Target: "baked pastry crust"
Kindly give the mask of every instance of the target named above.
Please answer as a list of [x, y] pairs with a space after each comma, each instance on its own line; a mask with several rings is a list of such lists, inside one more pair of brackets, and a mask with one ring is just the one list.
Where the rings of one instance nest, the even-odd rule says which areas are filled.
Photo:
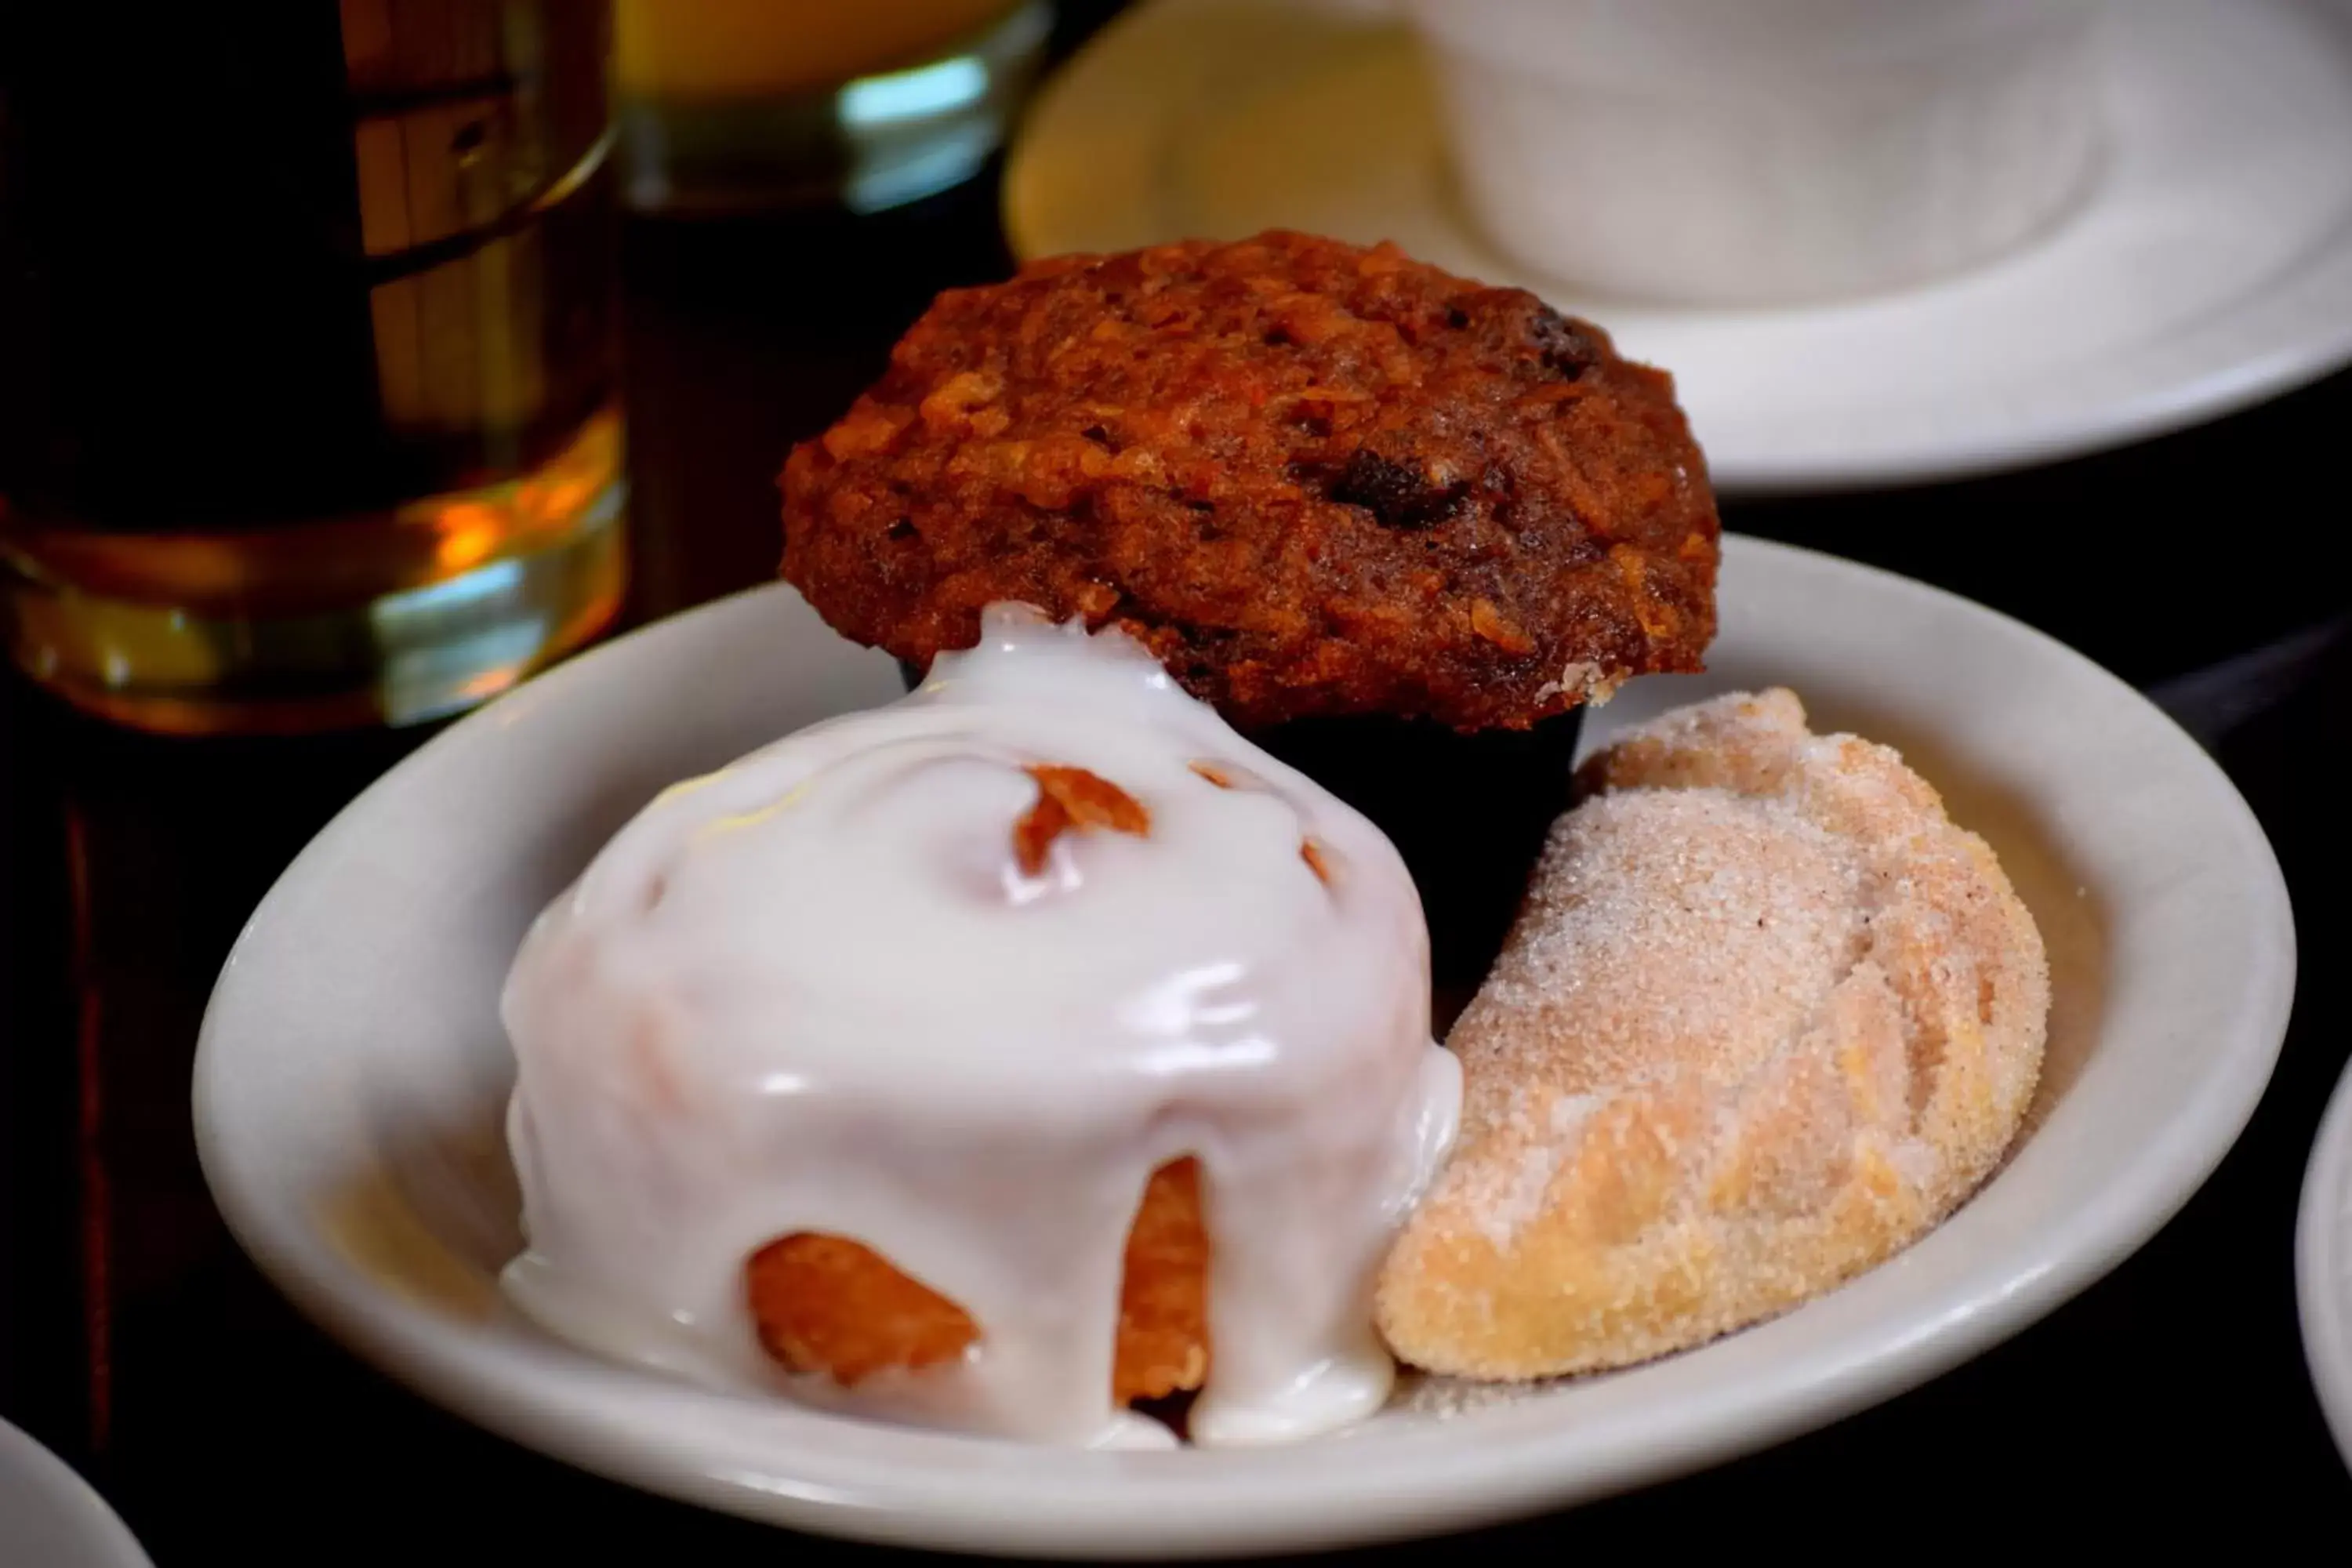
[[1431, 718], [1462, 731], [1525, 727], [1645, 672], [1696, 669], [1712, 634], [1719, 526], [1702, 459], [1664, 374], [1620, 358], [1601, 329], [1559, 315], [1523, 290], [1486, 288], [1378, 247], [1277, 232], [1232, 245], [1191, 241], [1118, 255], [1047, 259], [1000, 285], [944, 293], [894, 349], [888, 371], [833, 428], [794, 450], [784, 471], [785, 574], [836, 629], [922, 668], [937, 652], [971, 646], [987, 604], [1013, 600], [1134, 635], [1190, 689], [1245, 730], [1312, 716], [1360, 713]]
[[[774, 1240], [753, 1255], [745, 1270], [746, 1295], [759, 1338], [770, 1354], [790, 1372], [823, 1374], [847, 1387], [885, 1371], [917, 1371], [960, 1358], [979, 1342], [979, 1329], [962, 1307], [899, 1270], [885, 1258], [855, 1240], [824, 1234], [802, 1233]], [[1158, 1169], [1146, 1188], [1127, 1242], [1112, 1379], [1114, 1404], [1200, 1389], [1208, 1372], [1207, 1280], [1208, 1244], [1201, 1209], [1198, 1161], [1188, 1157]]]
[[1985, 843], [1948, 822], [1938, 795], [1890, 750], [1851, 736], [1812, 737], [1794, 695], [1734, 695], [1676, 711], [1620, 740], [1587, 765], [1592, 798], [1558, 824], [1504, 955], [1450, 1037], [1466, 1077], [1463, 1130], [1452, 1160], [1384, 1262], [1376, 1306], [1381, 1331], [1402, 1359], [1434, 1372], [1477, 1379], [1521, 1379], [1624, 1365], [1687, 1347], [1791, 1307], [1891, 1256], [1947, 1215], [1995, 1168], [2020, 1126], [2039, 1073], [2051, 991], [2040, 933]]

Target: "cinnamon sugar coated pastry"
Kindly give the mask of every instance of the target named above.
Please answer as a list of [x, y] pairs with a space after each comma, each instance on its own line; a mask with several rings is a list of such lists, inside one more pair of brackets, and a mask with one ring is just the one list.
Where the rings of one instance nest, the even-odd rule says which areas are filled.
[[501, 998], [518, 1070], [509, 1122], [529, 1248], [504, 1273], [509, 1298], [551, 1331], [611, 1355], [730, 1388], [969, 1431], [1069, 1445], [1174, 1441], [1128, 1402], [1197, 1388], [1188, 1435], [1205, 1445], [1286, 1441], [1339, 1426], [1381, 1408], [1395, 1370], [1371, 1323], [1372, 1279], [1397, 1225], [1444, 1155], [1459, 1100], [1457, 1064], [1431, 1039], [1426, 926], [1395, 849], [1360, 815], [1242, 739], [1132, 642], [1006, 606], [991, 611], [980, 647], [940, 659], [921, 689], [897, 703], [817, 724], [659, 795], [614, 837], [527, 935]]
[[1432, 719], [1460, 731], [1526, 727], [1648, 671], [1696, 669], [1713, 634], [1718, 524], [1703, 460], [1664, 373], [1621, 359], [1601, 329], [1560, 315], [1524, 290], [1483, 286], [1378, 247], [1277, 231], [1230, 245], [1191, 240], [1118, 255], [1052, 258], [1002, 284], [945, 292], [895, 347], [887, 372], [834, 427], [793, 451], [784, 472], [784, 574], [837, 630], [920, 667], [978, 638], [983, 606], [1008, 599], [1124, 630], [1244, 731], [1307, 718], [1362, 714]]
[[1463, 1122], [1453, 1159], [1385, 1261], [1377, 1295], [1380, 1328], [1402, 1359], [1435, 1372], [1475, 1379], [1521, 1379], [1624, 1365], [1686, 1347], [1786, 1310], [1893, 1255], [1948, 1215], [1994, 1170], [2018, 1129], [2038, 1077], [2051, 992], [2042, 940], [1987, 845], [1948, 821], [1937, 795], [1890, 750], [1851, 736], [1811, 736], [1794, 696], [1778, 689], [1684, 708], [1622, 737], [1587, 765], [1592, 797], [1557, 825], [1504, 955], [1449, 1038], [1465, 1074]]

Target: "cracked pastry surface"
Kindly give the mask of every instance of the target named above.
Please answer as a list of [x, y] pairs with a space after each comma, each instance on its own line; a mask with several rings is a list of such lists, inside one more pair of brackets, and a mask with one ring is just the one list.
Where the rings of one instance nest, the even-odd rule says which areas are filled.
[[1713, 633], [1718, 524], [1704, 463], [1664, 373], [1620, 358], [1601, 329], [1558, 314], [1525, 290], [1484, 287], [1380, 247], [1279, 232], [1229, 245], [1191, 241], [1118, 255], [1052, 258], [998, 285], [945, 292], [895, 347], [887, 373], [829, 430], [794, 450], [784, 471], [784, 574], [838, 631], [922, 668], [939, 652], [971, 646], [987, 604], [1012, 599], [1126, 632], [1244, 730], [1308, 717], [1363, 713], [1430, 718], [1462, 731], [1524, 727], [1649, 671], [1695, 669]]
[[1786, 1310], [1884, 1260], [1948, 1215], [1996, 1167], [2019, 1127], [2038, 1076], [2050, 999], [2040, 933], [1986, 844], [1947, 819], [1938, 795], [1890, 750], [1851, 736], [1812, 736], [1791, 693], [1726, 696], [1676, 711], [1623, 737], [1587, 764], [1591, 797], [1556, 826], [1509, 945], [1450, 1037], [1465, 1076], [1462, 1128], [1454, 1157], [1384, 1262], [1376, 1300], [1381, 1331], [1402, 1359], [1433, 1372], [1476, 1379], [1521, 1379], [1624, 1365], [1687, 1347]]

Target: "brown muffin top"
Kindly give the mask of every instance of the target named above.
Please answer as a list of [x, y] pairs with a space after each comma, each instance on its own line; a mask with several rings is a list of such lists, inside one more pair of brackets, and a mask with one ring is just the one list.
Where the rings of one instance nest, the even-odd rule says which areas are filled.
[[1600, 329], [1559, 315], [1523, 290], [1485, 288], [1378, 247], [1277, 232], [1236, 244], [1185, 242], [1117, 256], [1050, 258], [998, 285], [944, 293], [896, 346], [888, 371], [833, 428], [793, 451], [784, 471], [785, 575], [840, 632], [918, 665], [976, 641], [983, 605], [1011, 599], [1138, 636], [1190, 689], [1244, 728], [1345, 712], [1430, 717], [1462, 730], [1525, 726], [1643, 672], [1696, 669], [1713, 633], [1718, 524], [1703, 463], [1664, 374], [1619, 359]]

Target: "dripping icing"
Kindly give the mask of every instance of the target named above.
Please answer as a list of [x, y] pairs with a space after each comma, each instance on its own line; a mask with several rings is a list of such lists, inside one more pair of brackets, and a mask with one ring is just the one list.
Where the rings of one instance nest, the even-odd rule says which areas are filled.
[[[1210, 1247], [1210, 1375], [1191, 1418], [1196, 1441], [1233, 1445], [1303, 1437], [1370, 1414], [1386, 1396], [1393, 1368], [1370, 1330], [1370, 1280], [1388, 1237], [1448, 1148], [1459, 1097], [1458, 1069], [1429, 1038], [1425, 931], [1412, 884], [1387, 839], [1348, 806], [1239, 737], [1129, 640], [995, 606], [973, 651], [940, 657], [924, 686], [899, 703], [822, 722], [657, 796], [534, 923], [509, 978], [502, 1008], [519, 1066], [509, 1121], [530, 1247], [505, 1273], [509, 1298], [550, 1331], [607, 1354], [726, 1388], [767, 1388], [848, 1411], [1051, 1442], [1135, 1444], [1160, 1429], [1109, 1405], [1110, 1373], [1126, 1231], [1151, 1171], [1187, 1153], [1200, 1158]], [[806, 1229], [854, 1237], [963, 1308], [981, 1333], [961, 1362], [841, 1386], [785, 1373], [760, 1349], [741, 1292], [744, 1260], [769, 1239]], [[1039, 799], [1034, 765], [1082, 767], [1142, 803], [1148, 832], [1062, 831], [1033, 875], [1016, 862], [1012, 825]]]

